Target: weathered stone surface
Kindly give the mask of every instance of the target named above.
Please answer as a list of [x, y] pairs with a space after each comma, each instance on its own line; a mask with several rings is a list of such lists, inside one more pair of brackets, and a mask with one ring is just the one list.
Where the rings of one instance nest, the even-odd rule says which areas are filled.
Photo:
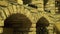
[[[8, 4], [8, 7], [3, 8], [3, 10], [0, 10], [0, 12], [2, 12], [2, 15], [4, 17], [4, 19], [6, 19], [6, 15], [8, 16], [13, 14], [20, 13], [20, 14], [24, 14], [25, 16], [27, 16], [32, 23], [30, 30], [30, 31], [33, 31], [33, 32], [29, 32], [29, 34], [36, 34], [35, 30], [36, 31], [36, 24], [37, 22], [41, 17], [45, 17], [49, 21], [50, 24], [52, 24], [55, 23], [55, 20], [54, 17], [53, 18], [52, 17], [50, 17], [52, 15], [52, 16], [56, 16], [56, 15], [54, 15], [55, 14], [55, 0], [50, 0], [47, 3], [45, 8], [46, 8], [46, 10], [50, 10], [51, 11], [51, 13], [49, 13], [44, 11], [44, 5], [43, 4], [44, 4], [43, 0], [38, 0], [37, 2], [36, 0], [32, 0], [32, 3], [37, 5], [36, 6], [38, 6], [38, 8], [35, 10], [35, 8], [34, 9], [28, 6], [25, 5], [12, 5], [12, 4], [9, 4], [6, 1], [3, 1], [2, 2], [0, 1], [0, 5], [2, 5], [2, 6], [7, 6], [7, 4]], [[4, 20], [0, 22], [0, 26], [3, 26], [4, 25]], [[47, 28], [49, 30], [53, 29], [53, 26], [50, 26]], [[49, 31], [50, 34], [52, 34], [53, 31]], [[3, 13], [3, 10], [5, 11], [6, 15]], [[17, 1], [19, 4], [20, 2], [19, 2], [20, 0]], [[0, 19], [3, 19], [0, 17]], [[24, 34], [26, 34], [26, 32]], [[2, 3], [4, 3], [2, 4]], [[11, 12], [9, 13], [9, 12]], [[8, 29], [7, 30], [8, 31]], [[13, 1], [13, 0], [12, 0]], [[22, 4], [22, 3], [21, 3]], [[56, 18], [56, 17], [55, 17]], [[23, 18], [24, 19], [24, 18]], [[28, 21], [27, 21], [28, 22]], [[2, 22], [3, 22], [3, 23]], [[51, 32], [51, 33], [50, 32]]]
[[8, 2], [6, 1], [0, 1], [0, 6], [3, 6], [4, 7], [8, 5]]
[[56, 34], [60, 34], [60, 23], [58, 22], [54, 24], [54, 31]]

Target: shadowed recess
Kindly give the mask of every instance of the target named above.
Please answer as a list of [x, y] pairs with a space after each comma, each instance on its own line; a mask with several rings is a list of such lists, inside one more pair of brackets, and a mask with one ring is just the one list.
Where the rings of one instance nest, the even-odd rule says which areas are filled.
[[37, 8], [35, 9], [39, 8], [33, 4], [29, 4], [27, 5], [33, 8]]
[[46, 18], [42, 17], [37, 21], [36, 26], [36, 34], [48, 34], [48, 31], [46, 27], [49, 26], [49, 22]]
[[33, 1], [31, 0], [22, 0], [23, 2], [23, 4], [29, 4]]
[[4, 20], [4, 29], [3, 34], [25, 34], [23, 33], [28, 34], [30, 28], [32, 23], [28, 18], [29, 17], [24, 16], [26, 15], [20, 14], [13, 14], [6, 18], [5, 22]]
[[44, 0], [44, 6], [47, 4], [48, 0]]

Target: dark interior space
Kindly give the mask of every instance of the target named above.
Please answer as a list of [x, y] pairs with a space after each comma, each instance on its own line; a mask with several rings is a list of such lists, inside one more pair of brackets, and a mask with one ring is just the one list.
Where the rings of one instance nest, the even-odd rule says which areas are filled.
[[22, 0], [24, 5], [29, 4], [33, 1], [31, 0]]
[[4, 25], [3, 34], [28, 34], [30, 28], [32, 23], [28, 18], [29, 17], [24, 16], [26, 15], [20, 14], [13, 14], [6, 18], [5, 22], [4, 20]]
[[36, 34], [48, 34], [48, 31], [46, 27], [50, 26], [49, 25], [49, 22], [46, 18], [42, 17], [37, 21], [36, 26]]

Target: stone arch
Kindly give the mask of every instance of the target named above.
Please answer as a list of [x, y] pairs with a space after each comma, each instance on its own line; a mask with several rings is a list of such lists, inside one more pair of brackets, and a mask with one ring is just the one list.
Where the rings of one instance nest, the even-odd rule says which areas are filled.
[[28, 34], [30, 28], [32, 23], [28, 18], [29, 17], [24, 16], [26, 15], [20, 14], [16, 13], [18, 14], [13, 14], [6, 18], [4, 22], [4, 27], [3, 34], [25, 34], [23, 33]]
[[49, 21], [44, 17], [42, 17], [37, 21], [36, 26], [36, 34], [48, 34], [48, 32], [46, 31], [48, 31], [46, 27], [49, 26]]

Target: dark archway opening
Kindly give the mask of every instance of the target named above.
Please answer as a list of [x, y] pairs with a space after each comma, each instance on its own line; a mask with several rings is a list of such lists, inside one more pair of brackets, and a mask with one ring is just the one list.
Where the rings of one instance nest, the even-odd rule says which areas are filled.
[[46, 27], [50, 26], [49, 25], [49, 23], [47, 19], [43, 17], [41, 17], [36, 24], [36, 34], [48, 34], [48, 31]]
[[20, 14], [13, 14], [8, 17], [7, 18], [4, 22], [4, 27], [3, 34], [28, 34], [30, 28], [32, 23], [31, 22], [28, 18], [29, 17], [24, 16], [26, 15]]

